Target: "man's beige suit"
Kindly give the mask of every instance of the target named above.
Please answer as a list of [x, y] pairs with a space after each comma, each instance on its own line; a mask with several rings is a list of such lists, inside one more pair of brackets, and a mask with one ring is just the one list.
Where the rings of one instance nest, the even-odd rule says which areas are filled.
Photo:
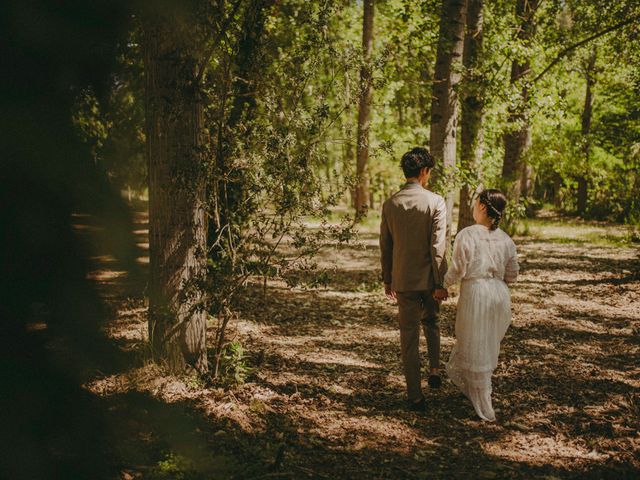
[[442, 197], [424, 188], [418, 183], [409, 182], [383, 204], [380, 235], [381, 260], [383, 279], [396, 293], [398, 300], [402, 358], [409, 400], [415, 402], [422, 398], [419, 349], [420, 327], [421, 323], [426, 336], [431, 368], [437, 368], [439, 364], [440, 336], [438, 322], [439, 305], [432, 297], [434, 289], [441, 286], [447, 267], [445, 258], [446, 248], [446, 204]]

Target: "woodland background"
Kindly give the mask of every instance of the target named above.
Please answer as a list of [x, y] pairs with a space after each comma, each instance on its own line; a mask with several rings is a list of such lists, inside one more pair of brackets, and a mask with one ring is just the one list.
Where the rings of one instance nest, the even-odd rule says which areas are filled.
[[[339, 472], [350, 478], [440, 478], [481, 474], [487, 478], [630, 477], [637, 473], [638, 431], [638, 225], [640, 221], [640, 6], [636, 1], [504, 0], [385, 1], [195, 0], [180, 2], [8, 2], [1, 19], [3, 180], [2, 277], [2, 475], [11, 478], [281, 478], [334, 476]], [[514, 293], [514, 326], [501, 374], [503, 425], [480, 427], [450, 389], [435, 397], [436, 420], [403, 413], [392, 305], [383, 303], [378, 276], [376, 232], [380, 204], [403, 183], [398, 158], [414, 145], [427, 146], [438, 160], [432, 188], [448, 198], [450, 238], [470, 222], [469, 205], [477, 187], [501, 187], [511, 199], [505, 227], [521, 248], [524, 280]], [[453, 320], [455, 300], [444, 306], [444, 319]]]

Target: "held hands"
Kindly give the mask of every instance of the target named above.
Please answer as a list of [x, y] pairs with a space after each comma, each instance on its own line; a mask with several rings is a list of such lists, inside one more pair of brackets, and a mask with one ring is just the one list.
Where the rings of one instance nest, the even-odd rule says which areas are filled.
[[[449, 293], [447, 289], [443, 288], [436, 288], [433, 293], [433, 297], [436, 301], [440, 302], [448, 299]], [[385, 295], [391, 300], [396, 301], [397, 299], [396, 292], [391, 289], [391, 284], [384, 284], [385, 291]]]
[[443, 288], [436, 288], [433, 293], [433, 297], [436, 301], [440, 302], [444, 300], [447, 300], [449, 296], [449, 293], [447, 289]]
[[391, 285], [392, 284], [386, 284], [386, 282], [384, 286], [385, 290], [385, 294], [390, 300], [394, 300], [395, 301], [397, 299], [396, 294], [396, 292], [392, 290]]

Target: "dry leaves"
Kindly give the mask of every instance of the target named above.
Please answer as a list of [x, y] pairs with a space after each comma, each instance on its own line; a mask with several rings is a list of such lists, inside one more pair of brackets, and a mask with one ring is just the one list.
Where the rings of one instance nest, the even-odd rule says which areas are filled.
[[[218, 478], [486, 478], [493, 479], [636, 478], [639, 472], [640, 356], [640, 265], [638, 248], [545, 241], [543, 228], [540, 240], [518, 239], [522, 263], [521, 279], [512, 291], [514, 318], [503, 344], [494, 380], [494, 402], [499, 420], [495, 424], [479, 422], [467, 400], [446, 381], [441, 391], [427, 391], [428, 412], [421, 416], [404, 409], [404, 382], [400, 368], [395, 309], [377, 289], [378, 263], [375, 233], [363, 232], [365, 248], [324, 251], [324, 263], [337, 266], [326, 289], [290, 290], [274, 282], [265, 297], [258, 287], [245, 293], [239, 319], [230, 332], [247, 350], [253, 372], [248, 382], [231, 392], [189, 383], [189, 379], [138, 378], [129, 371], [126, 382], [113, 376], [97, 378], [88, 388], [105, 398], [122, 396], [124, 391], [146, 393], [159, 411], [172, 404], [194, 421], [187, 426], [203, 445], [204, 454], [198, 456], [193, 478], [207, 478], [212, 466], [201, 458], [222, 453], [232, 467]], [[119, 341], [140, 341], [136, 306], [121, 309], [108, 331]], [[453, 343], [454, 298], [442, 305], [442, 359], [446, 361]], [[158, 426], [145, 424], [144, 428], [125, 426], [120, 434], [136, 428], [154, 431], [145, 462], [156, 462], [158, 444], [173, 448]], [[126, 468], [128, 478], [136, 478], [135, 469]], [[129, 466], [126, 452], [121, 462]]]

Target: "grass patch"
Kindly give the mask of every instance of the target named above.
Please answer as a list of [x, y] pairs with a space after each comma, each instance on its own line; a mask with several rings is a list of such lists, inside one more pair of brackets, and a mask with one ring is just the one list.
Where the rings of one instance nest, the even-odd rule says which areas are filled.
[[589, 222], [571, 218], [551, 219], [526, 219], [517, 230], [517, 235], [523, 237], [563, 244], [588, 244], [611, 247], [627, 247], [637, 245], [639, 240], [637, 230], [630, 226], [603, 223]]

